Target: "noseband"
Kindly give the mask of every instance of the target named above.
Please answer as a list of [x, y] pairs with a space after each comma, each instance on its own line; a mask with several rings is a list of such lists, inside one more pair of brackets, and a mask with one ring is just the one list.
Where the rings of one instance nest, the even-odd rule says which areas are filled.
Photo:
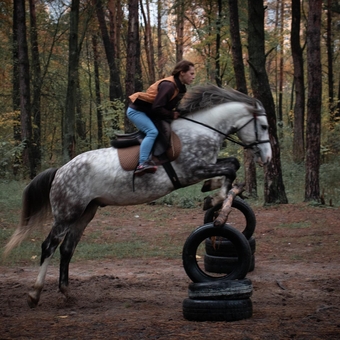
[[246, 144], [240, 143], [240, 145], [241, 145], [246, 149], [254, 148], [252, 147], [259, 145], [257, 144], [270, 143], [270, 140], [266, 140], [260, 141], [258, 139], [258, 128], [256, 122], [256, 120], [259, 115], [260, 114], [257, 114], [253, 113], [253, 118], [252, 118], [245, 124], [236, 131], [237, 132], [239, 131], [247, 125], [253, 121], [254, 121], [254, 126], [256, 141], [250, 144], [244, 145]]
[[[258, 130], [257, 126], [256, 121], [257, 118], [260, 114], [253, 113], [253, 117], [247, 122], [239, 128], [237, 129], [232, 129], [228, 135], [208, 125], [201, 122], [196, 121], [185, 116], [181, 116], [178, 118], [182, 118], [184, 119], [198, 124], [208, 128], [222, 135], [228, 140], [243, 147], [245, 149], [250, 149], [259, 144], [267, 143], [271, 143], [270, 142], [269, 138], [268, 140], [259, 141], [258, 138]], [[252, 122], [253, 120], [254, 122], [254, 126], [256, 141], [250, 144], [245, 144], [237, 140], [233, 137], [229, 136], [229, 134], [235, 134], [236, 133]]]

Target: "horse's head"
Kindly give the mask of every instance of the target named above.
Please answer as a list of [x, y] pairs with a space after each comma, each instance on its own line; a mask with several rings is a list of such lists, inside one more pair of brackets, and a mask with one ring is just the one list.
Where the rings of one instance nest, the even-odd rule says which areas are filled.
[[[186, 93], [181, 102], [178, 108], [184, 113], [201, 113], [201, 116], [196, 115], [195, 119], [185, 118], [207, 127], [223, 135], [228, 139], [250, 149], [254, 152], [255, 159], [260, 165], [264, 165], [270, 162], [272, 155], [271, 145], [269, 140], [268, 125], [266, 114], [261, 102], [241, 92], [228, 88], [224, 89], [213, 85], [208, 85], [204, 86], [196, 86]], [[227, 137], [235, 132], [241, 141], [241, 143]], [[222, 120], [225, 124], [225, 129], [223, 132], [223, 125]]]
[[257, 108], [250, 108], [248, 115], [239, 120], [238, 124], [235, 127], [238, 136], [243, 143], [245, 148], [253, 151], [255, 161], [261, 166], [265, 165], [269, 163], [272, 157], [272, 151], [269, 137], [268, 124], [267, 118], [264, 110], [262, 106], [258, 103], [256, 103]]

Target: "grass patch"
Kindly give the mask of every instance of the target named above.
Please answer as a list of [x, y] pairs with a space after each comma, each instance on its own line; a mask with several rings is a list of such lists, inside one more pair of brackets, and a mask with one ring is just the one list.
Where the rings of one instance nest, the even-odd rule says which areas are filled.
[[208, 194], [201, 192], [202, 183], [198, 183], [189, 187], [179, 189], [155, 201], [155, 204], [166, 205], [177, 206], [181, 208], [187, 208], [185, 209], [195, 208], [200, 205]]
[[20, 212], [22, 200], [22, 193], [24, 189], [26, 184], [22, 182], [14, 181], [0, 181], [0, 212], [1, 210], [0, 221], [5, 222], [17, 224], [20, 219]]
[[98, 243], [96, 242], [92, 243], [88, 241], [80, 242], [77, 247], [76, 251], [74, 255], [73, 261], [84, 260], [95, 260], [107, 258], [114, 258], [118, 259], [129, 258], [154, 258], [156, 257], [169, 259], [180, 258], [183, 246], [183, 242], [177, 243], [170, 243], [168, 238], [164, 237], [163, 239], [159, 239], [155, 242], [152, 240], [149, 241], [141, 239], [136, 239], [128, 241], [115, 242], [111, 243]]
[[[35, 265], [33, 266], [39, 265], [40, 258], [41, 252], [41, 242], [37, 240], [32, 237], [25, 241], [18, 247], [12, 250], [12, 251], [6, 259], [3, 259], [0, 255], [0, 264], [3, 265]], [[7, 234], [2, 232], [0, 233], [2, 246], [7, 242], [13, 232], [9, 233], [7, 237], [4, 242], [3, 236]]]
[[[183, 242], [173, 243], [169, 243], [169, 239], [164, 237], [165, 238], [156, 242], [137, 239], [139, 240], [124, 241], [111, 243], [102, 243], [87, 241], [80, 241], [73, 256], [72, 261], [73, 262], [88, 260], [113, 259], [133, 258], [155, 258], [176, 259], [180, 258], [183, 246]], [[38, 266], [39, 264], [41, 252], [41, 241], [29, 241], [22, 242], [21, 246], [13, 250], [8, 258], [4, 260], [0, 260], [1, 265], [26, 265]], [[54, 255], [51, 264], [54, 265], [58, 265], [60, 257], [58, 248]]]
[[17, 181], [0, 181], [0, 204], [2, 207], [6, 207], [10, 209], [16, 208], [20, 208], [21, 205], [22, 193], [26, 185], [25, 183]]

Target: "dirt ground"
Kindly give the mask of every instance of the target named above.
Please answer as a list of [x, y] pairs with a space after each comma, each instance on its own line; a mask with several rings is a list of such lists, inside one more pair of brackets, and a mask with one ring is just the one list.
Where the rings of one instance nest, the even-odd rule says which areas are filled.
[[[127, 259], [111, 259], [72, 262], [70, 268], [70, 286], [72, 298], [66, 301], [57, 289], [58, 269], [55, 265], [50, 267], [38, 308], [30, 309], [26, 302], [26, 294], [35, 280], [38, 268], [30, 266], [14, 267], [0, 267], [0, 339], [216, 339], [269, 340], [282, 339], [340, 339], [340, 295], [339, 288], [340, 278], [339, 249], [340, 233], [339, 218], [340, 208], [314, 207], [303, 204], [253, 208], [258, 222], [254, 236], [256, 240], [255, 269], [246, 276], [253, 282], [253, 314], [251, 318], [233, 322], [195, 322], [184, 319], [182, 312], [182, 302], [188, 295], [188, 285], [190, 281], [183, 268], [180, 254], [174, 259], [149, 258]], [[180, 238], [184, 243], [189, 231], [181, 228], [185, 223], [194, 229], [202, 224], [203, 212], [200, 208], [194, 209], [169, 208], [168, 217], [157, 217], [155, 206], [145, 205], [137, 207], [109, 208], [121, 213], [105, 215], [101, 211], [85, 233], [95, 232], [104, 222], [108, 225], [122, 224], [122, 214], [126, 228], [121, 234], [129, 235], [132, 229], [139, 235], [152, 235], [157, 241], [157, 235], [165, 231], [158, 227], [159, 219], [166, 226], [169, 239]], [[154, 216], [154, 220], [134, 222], [134, 218], [141, 210]]]

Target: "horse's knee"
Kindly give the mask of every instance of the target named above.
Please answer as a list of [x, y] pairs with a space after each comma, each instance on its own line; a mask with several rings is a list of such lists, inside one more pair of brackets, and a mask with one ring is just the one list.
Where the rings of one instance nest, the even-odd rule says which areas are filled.
[[234, 167], [235, 171], [238, 171], [240, 167], [240, 163], [236, 157], [228, 157], [224, 158], [221, 158], [217, 160], [217, 163], [221, 164], [222, 163], [228, 165], [232, 165]]
[[230, 170], [229, 175], [230, 180], [231, 178], [231, 182], [233, 182], [236, 178], [237, 177], [236, 172], [238, 170]]
[[223, 184], [225, 180], [225, 177], [223, 176], [218, 176], [220, 177], [215, 177], [204, 181], [201, 191], [204, 192], [211, 191], [220, 188]]
[[229, 157], [230, 161], [234, 166], [235, 167], [235, 171], [239, 170], [240, 166], [240, 163], [238, 159], [234, 157]]
[[225, 176], [225, 180], [223, 184], [221, 185], [226, 186], [231, 186], [231, 183], [235, 180], [237, 176], [236, 173], [238, 171], [230, 167], [225, 167], [227, 168], [223, 168], [223, 176]]
[[41, 260], [40, 264], [41, 266], [46, 258], [50, 258], [54, 253], [60, 242], [64, 236], [63, 234], [55, 236], [54, 230], [52, 228], [52, 230], [41, 246]]

